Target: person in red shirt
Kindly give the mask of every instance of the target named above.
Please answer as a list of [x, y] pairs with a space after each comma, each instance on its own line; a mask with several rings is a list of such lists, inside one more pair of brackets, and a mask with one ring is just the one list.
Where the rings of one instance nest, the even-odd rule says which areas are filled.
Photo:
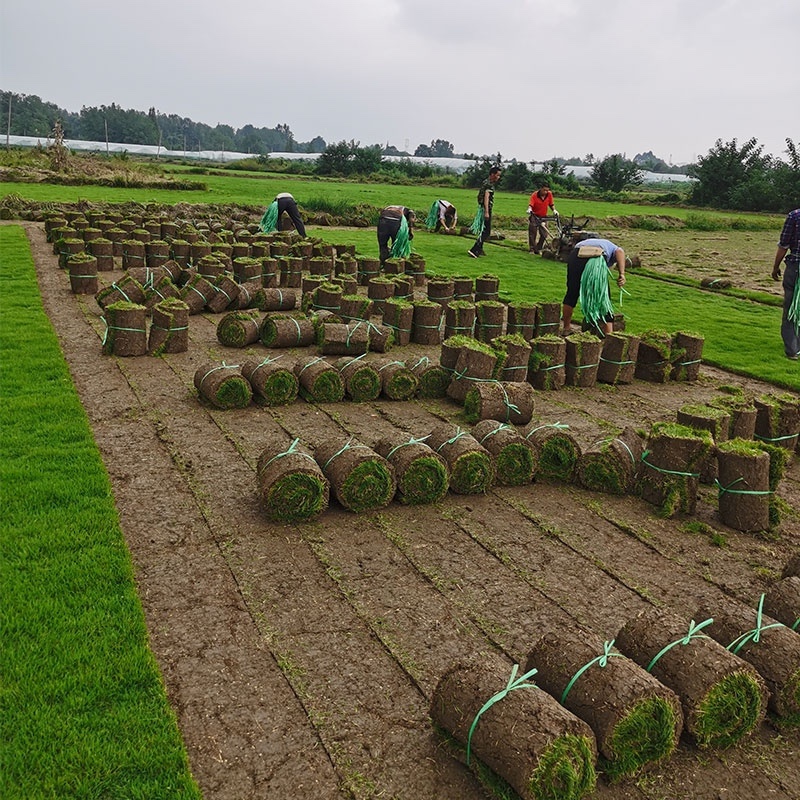
[[527, 212], [529, 216], [528, 236], [529, 242], [529, 252], [539, 254], [547, 238], [548, 232], [545, 219], [548, 215], [548, 209], [556, 214], [552, 192], [547, 184], [542, 184], [538, 190], [531, 195]]

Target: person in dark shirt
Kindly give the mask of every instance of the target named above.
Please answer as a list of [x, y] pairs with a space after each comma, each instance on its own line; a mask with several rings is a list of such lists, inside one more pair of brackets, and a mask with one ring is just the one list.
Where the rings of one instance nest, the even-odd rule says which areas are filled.
[[476, 258], [485, 255], [483, 245], [489, 239], [491, 232], [492, 214], [495, 185], [501, 177], [501, 167], [493, 166], [490, 170], [487, 180], [483, 182], [478, 193], [478, 212], [471, 229], [477, 236], [476, 241], [468, 253], [471, 257]]
[[[380, 213], [377, 228], [377, 237], [381, 267], [389, 257], [406, 258], [410, 253], [410, 242], [413, 238], [412, 226], [415, 215], [413, 210], [404, 206], [392, 205], [384, 208]], [[389, 241], [393, 242], [390, 250]]]
[[795, 209], [788, 214], [783, 226], [775, 256], [772, 274], [773, 281], [781, 280], [781, 261], [785, 263], [783, 278], [784, 300], [781, 327], [781, 335], [783, 340], [785, 355], [792, 360], [797, 360], [800, 355], [800, 287], [798, 287], [798, 273], [800, 266], [800, 209]]
[[283, 213], [287, 213], [299, 235], [305, 238], [306, 234], [304, 224], [300, 216], [296, 201], [290, 193], [279, 193], [265, 212], [259, 225], [263, 233], [270, 233], [278, 229], [280, 224], [280, 219]]

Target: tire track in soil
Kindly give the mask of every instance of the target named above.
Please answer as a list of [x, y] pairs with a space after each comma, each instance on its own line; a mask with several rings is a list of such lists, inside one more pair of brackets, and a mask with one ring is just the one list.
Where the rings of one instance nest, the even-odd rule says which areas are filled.
[[[144, 411], [134, 402], [124, 409], [131, 422], [122, 432], [114, 413], [105, 419], [106, 459], [119, 458], [119, 443], [146, 430], [148, 441], [136, 446], [150, 459], [152, 448], [184, 470], [177, 480], [142, 482], [124, 499], [131, 507], [146, 497], [171, 497], [152, 511], [134, 510], [156, 530], [158, 546], [133, 553], [150, 583], [148, 624], [161, 665], [173, 695], [196, 686], [196, 704], [178, 708], [185, 739], [199, 742], [191, 754], [217, 788], [213, 797], [247, 797], [247, 792], [225, 794], [229, 782], [273, 788], [270, 776], [247, 771], [237, 721], [264, 714], [260, 697], [215, 697], [230, 726], [229, 752], [241, 759], [222, 766], [199, 747], [204, 740], [196, 718], [211, 704], [191, 672], [204, 666], [206, 650], [188, 651], [191, 636], [211, 637], [207, 626], [185, 634], [165, 604], [181, 602], [202, 621], [204, 609], [230, 589], [240, 629], [213, 631], [216, 658], [239, 657], [249, 640], [261, 661], [253, 666], [254, 681], [277, 680], [279, 698], [289, 692], [290, 703], [278, 702], [276, 712], [299, 714], [313, 753], [269, 737], [270, 757], [281, 766], [285, 781], [308, 779], [311, 767], [295, 766], [299, 753], [318, 760], [329, 792], [296, 790], [283, 796], [333, 797], [339, 778], [356, 798], [395, 791], [397, 797], [478, 798], [485, 794], [430, 728], [425, 697], [443, 668], [465, 648], [500, 645], [511, 657], [524, 655], [542, 617], [568, 626], [577, 621], [606, 636], [609, 618], [625, 618], [644, 604], [656, 567], [680, 583], [686, 575], [703, 582], [668, 546], [677, 523], [662, 521], [657, 543], [638, 541], [625, 526], [625, 511], [640, 524], [635, 499], [608, 502], [624, 526], [609, 521], [604, 497], [599, 511], [588, 506], [579, 490], [537, 484], [522, 488], [497, 488], [485, 497], [449, 497], [441, 504], [420, 509], [396, 504], [374, 515], [356, 516], [332, 506], [318, 522], [298, 527], [270, 525], [260, 512], [255, 485], [255, 462], [266, 441], [298, 435], [312, 443], [324, 427], [336, 425], [372, 445], [388, 424], [420, 435], [442, 418], [458, 423], [460, 409], [449, 402], [340, 404], [319, 408], [300, 402], [284, 408], [221, 412], [199, 404], [191, 384], [195, 369], [206, 361], [262, 359], [266, 348], [231, 351], [216, 342], [216, 315], [192, 316], [189, 353], [158, 359], [98, 359], [99, 347], [90, 346], [74, 375], [77, 384], [90, 373], [93, 395], [100, 397], [112, 371], [103, 364], [122, 364], [151, 407]], [[683, 747], [652, 782], [598, 787], [599, 798], [732, 797], [744, 786], [749, 796], [792, 797], [791, 764], [797, 765], [797, 750], [763, 732], [747, 747], [762, 749], [742, 761], [739, 750], [717, 757]], [[570, 389], [536, 399], [538, 415], [569, 422], [583, 444], [595, 441], [622, 419], [674, 419], [677, 407], [707, 391], [703, 380], [694, 386], [636, 384], [609, 393]], [[738, 587], [747, 585], [746, 561], [753, 549], [745, 537], [729, 537]], [[186, 514], [193, 514], [203, 535], [205, 561], [198, 565], [183, 539]], [[51, 286], [70, 309], [76, 305], [51, 254]], [[177, 589], [165, 551], [181, 546], [183, 582]], [[787, 555], [782, 542], [758, 562], [775, 569]], [[226, 587], [204, 591], [205, 570], [220, 570]], [[92, 300], [78, 301], [100, 336], [102, 326]], [[107, 403], [130, 394], [116, 370], [118, 387], [106, 394]], [[86, 319], [74, 324], [73, 340], [86, 335]], [[155, 364], [167, 364], [172, 373], [154, 379]], [[114, 489], [125, 496], [124, 477], [116, 475]], [[633, 554], [619, 561], [617, 551], [629, 548]], [[153, 533], [127, 532], [130, 541]], [[589, 533], [582, 518], [592, 519]]]

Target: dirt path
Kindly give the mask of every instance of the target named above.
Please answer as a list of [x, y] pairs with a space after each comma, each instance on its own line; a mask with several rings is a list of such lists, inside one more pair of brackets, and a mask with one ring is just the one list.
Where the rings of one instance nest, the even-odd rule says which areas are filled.
[[[472, 774], [446, 750], [428, 718], [428, 703], [439, 676], [458, 656], [482, 649], [499, 650], [515, 661], [525, 660], [531, 641], [544, 630], [582, 625], [609, 639], [631, 615], [653, 603], [691, 618], [698, 606], [728, 594], [751, 604], [774, 580], [791, 553], [800, 549], [800, 466], [795, 462], [779, 493], [794, 510], [777, 537], [753, 537], [723, 528], [716, 519], [714, 491], [705, 487], [697, 517], [725, 534], [726, 548], [715, 546], [707, 536], [682, 530], [682, 520], [660, 520], [642, 500], [597, 495], [572, 486], [540, 484], [495, 490], [482, 497], [449, 496], [435, 507], [406, 507], [394, 502], [381, 512], [358, 517], [332, 505], [316, 522], [301, 526], [271, 525], [260, 510], [255, 481], [255, 463], [267, 442], [313, 441], [325, 430], [345, 431], [371, 445], [394, 427], [422, 435], [441, 419], [460, 421], [458, 407], [448, 402], [309, 405], [301, 401], [277, 410], [257, 408], [224, 412], [199, 404], [191, 384], [196, 368], [209, 360], [237, 363], [248, 354], [219, 346], [214, 315], [191, 317], [189, 352], [158, 359], [105, 357], [99, 353], [103, 327], [95, 300], [73, 296], [39, 225], [27, 224], [42, 294], [106, 465], [133, 560], [153, 646], [188, 749], [193, 771], [208, 800], [278, 797], [312, 800], [341, 797], [470, 800], [487, 796]], [[795, 798], [800, 796], [800, 742], [765, 725], [748, 743], [722, 754], [700, 753], [685, 743], [670, 762], [634, 781], [613, 786], [598, 783], [597, 798]], [[770, 387], [704, 367], [698, 383], [576, 389], [537, 394], [536, 419], [565, 422], [585, 446], [627, 423], [641, 429], [658, 419], [673, 419], [680, 404], [713, 396], [719, 383], [734, 383], [756, 392]], [[435, 349], [410, 348], [408, 352], [437, 355]]]

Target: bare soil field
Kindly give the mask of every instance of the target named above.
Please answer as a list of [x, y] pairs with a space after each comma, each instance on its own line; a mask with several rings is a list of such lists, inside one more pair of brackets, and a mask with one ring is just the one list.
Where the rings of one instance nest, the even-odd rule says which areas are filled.
[[[207, 800], [369, 798], [416, 800], [479, 800], [488, 792], [430, 722], [429, 701], [440, 677], [459, 657], [490, 650], [524, 666], [531, 644], [544, 632], [584, 627], [609, 640], [638, 611], [653, 606], [689, 618], [729, 596], [753, 606], [800, 547], [800, 467], [796, 458], [778, 491], [790, 508], [778, 532], [766, 535], [741, 534], [719, 523], [715, 488], [702, 485], [695, 518], [718, 534], [689, 532], [683, 519], [661, 519], [643, 499], [592, 493], [572, 485], [538, 482], [522, 487], [497, 487], [481, 496], [450, 495], [434, 506], [391, 505], [361, 516], [332, 505], [312, 523], [276, 526], [263, 513], [256, 483], [256, 461], [267, 443], [297, 439], [312, 444], [328, 431], [343, 432], [371, 445], [396, 428], [421, 437], [442, 419], [464, 425], [461, 408], [449, 400], [313, 405], [300, 400], [285, 407], [222, 411], [201, 403], [193, 386], [194, 371], [208, 361], [235, 363], [270, 352], [257, 344], [243, 351], [223, 348], [216, 339], [217, 314], [191, 317], [189, 351], [160, 358], [102, 356], [103, 319], [94, 298], [73, 295], [39, 224], [26, 223], [42, 294], [111, 480], [123, 531], [132, 556], [153, 647], [186, 744], [193, 772]], [[610, 800], [800, 798], [800, 738], [765, 723], [745, 742], [724, 752], [702, 751], [683, 740], [672, 759], [618, 784], [599, 779], [595, 797]], [[727, 383], [757, 395], [773, 388], [703, 365], [698, 382], [574, 388], [536, 394], [535, 420], [565, 423], [584, 447], [628, 425], [645, 430], [653, 421], [674, 420], [680, 405], [709, 400]], [[392, 350], [394, 357], [438, 356], [438, 348], [414, 346]], [[699, 236], [693, 249], [722, 248]], [[100, 273], [108, 283], [122, 273]]]

